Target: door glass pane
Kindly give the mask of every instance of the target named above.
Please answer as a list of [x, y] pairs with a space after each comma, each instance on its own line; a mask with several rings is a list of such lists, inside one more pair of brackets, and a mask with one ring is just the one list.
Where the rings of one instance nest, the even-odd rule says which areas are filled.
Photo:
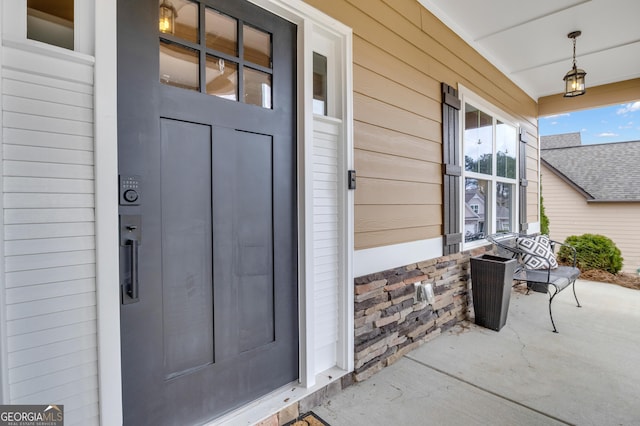
[[213, 56], [207, 55], [206, 62], [206, 93], [212, 95], [236, 101], [238, 100], [237, 93], [238, 64]]
[[244, 103], [256, 105], [266, 108], [271, 108], [272, 106], [271, 94], [272, 78], [270, 74], [244, 67], [243, 79], [244, 85]]
[[27, 38], [72, 50], [74, 49], [74, 0], [27, 0]]
[[244, 44], [243, 42], [244, 52], [244, 60], [269, 68], [271, 67], [271, 34], [257, 29], [247, 25], [243, 25], [243, 30]]
[[488, 189], [489, 191], [489, 181], [469, 178], [465, 178], [465, 242], [479, 240], [484, 238], [486, 233], [486, 214], [489, 210], [486, 208]]
[[238, 56], [237, 28], [238, 28], [237, 20], [207, 7], [205, 17], [206, 47], [233, 56]]
[[315, 52], [313, 54], [313, 113], [327, 116], [327, 58]]
[[497, 232], [514, 230], [512, 219], [514, 216], [514, 185], [500, 182], [497, 183], [496, 206], [496, 230]]
[[516, 128], [510, 125], [497, 121], [496, 132], [497, 170], [497, 176], [516, 179], [516, 146], [517, 142], [516, 133]]
[[199, 56], [197, 51], [175, 44], [160, 40], [160, 81], [165, 84], [191, 90], [199, 90]]
[[465, 170], [478, 173], [487, 174], [492, 174], [493, 128], [493, 117], [466, 103], [465, 109], [464, 149], [465, 161]]
[[[169, 33], [191, 42], [198, 43], [199, 39], [198, 34], [198, 4], [188, 0], [159, 0], [160, 8], [159, 30], [165, 33]], [[173, 12], [173, 20], [171, 15]]]

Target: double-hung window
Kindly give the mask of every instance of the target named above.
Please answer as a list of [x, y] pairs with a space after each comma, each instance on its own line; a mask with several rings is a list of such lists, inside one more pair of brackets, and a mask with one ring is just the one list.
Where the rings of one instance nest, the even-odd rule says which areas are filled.
[[465, 243], [483, 239], [486, 235], [498, 232], [517, 231], [518, 163], [518, 131], [516, 125], [500, 117], [498, 113], [482, 103], [464, 98], [462, 105], [462, 143], [463, 167], [461, 183], [462, 186], [464, 223], [462, 229]]

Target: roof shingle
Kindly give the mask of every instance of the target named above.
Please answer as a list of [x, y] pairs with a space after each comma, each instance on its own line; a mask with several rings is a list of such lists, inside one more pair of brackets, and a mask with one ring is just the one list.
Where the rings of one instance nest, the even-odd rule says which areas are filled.
[[612, 143], [589, 145], [570, 145], [566, 147], [546, 148], [550, 146], [562, 146], [562, 143], [575, 143], [575, 134], [570, 134], [566, 141], [562, 141], [561, 135], [554, 135], [550, 145], [546, 136], [541, 137], [541, 156], [543, 160], [591, 196], [597, 201], [640, 201], [640, 141]]
[[551, 135], [541, 137], [541, 149], [565, 148], [575, 146], [581, 146], [581, 135], [578, 131], [574, 133], [570, 133]]

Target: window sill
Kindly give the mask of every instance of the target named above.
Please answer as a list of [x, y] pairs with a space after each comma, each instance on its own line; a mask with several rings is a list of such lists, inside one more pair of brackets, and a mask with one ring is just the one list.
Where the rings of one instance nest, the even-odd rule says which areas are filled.
[[54, 58], [92, 66], [95, 64], [95, 59], [93, 56], [81, 53], [60, 47], [33, 40], [15, 37], [9, 35], [5, 35], [2, 42], [4, 47], [9, 47], [41, 55], [45, 55]]
[[486, 240], [488, 239], [480, 239], [482, 240], [478, 240], [466, 243], [463, 242], [462, 247], [462, 251], [467, 251], [472, 250], [476, 248], [482, 247], [491, 244]]

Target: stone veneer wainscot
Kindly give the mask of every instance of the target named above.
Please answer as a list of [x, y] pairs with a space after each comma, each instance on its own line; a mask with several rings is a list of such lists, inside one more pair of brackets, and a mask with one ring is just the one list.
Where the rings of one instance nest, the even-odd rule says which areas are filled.
[[[356, 278], [355, 283], [355, 368], [352, 379], [357, 382], [365, 380], [383, 368], [394, 363], [404, 355], [467, 318], [471, 304], [469, 298], [469, 257], [483, 254], [488, 247], [483, 247], [471, 252], [463, 252]], [[417, 283], [432, 283], [436, 298], [432, 306], [425, 301], [416, 301], [416, 287]]]

